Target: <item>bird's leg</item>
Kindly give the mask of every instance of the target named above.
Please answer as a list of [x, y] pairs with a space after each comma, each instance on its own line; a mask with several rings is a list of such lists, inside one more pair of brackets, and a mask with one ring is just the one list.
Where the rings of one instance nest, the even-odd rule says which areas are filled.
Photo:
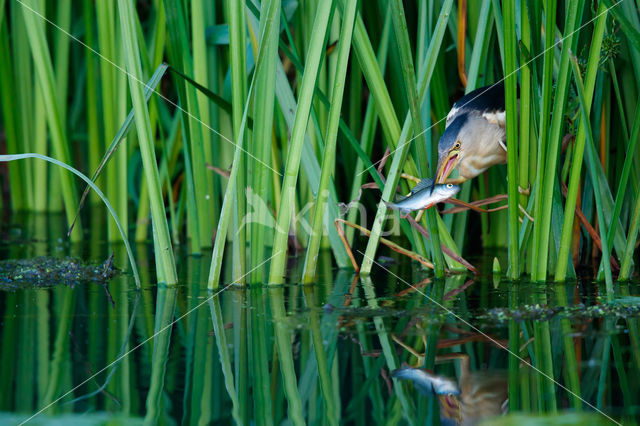
[[410, 353], [418, 359], [418, 363], [414, 366], [411, 367], [415, 368], [419, 368], [423, 366], [424, 365], [425, 353], [421, 354], [416, 350], [407, 344], [405, 343], [396, 336], [393, 334], [391, 334], [392, 339], [399, 345]]
[[421, 179], [414, 176], [406, 173], [402, 173], [401, 176], [402, 178], [413, 181], [416, 183], [419, 183]]
[[454, 353], [449, 353], [436, 356], [435, 361], [437, 363], [441, 363], [456, 360], [460, 360], [464, 367], [468, 370], [469, 368], [469, 357], [466, 353], [452, 352]]
[[534, 337], [530, 337], [527, 341], [523, 343], [521, 347], [519, 348], [519, 352], [522, 353], [527, 347], [530, 344], [534, 341]]
[[[530, 337], [527, 341], [523, 343], [519, 349], [520, 356], [520, 360], [519, 367], [528, 366], [528, 367], [532, 367], [530, 358], [526, 353], [525, 351], [528, 345], [529, 346], [533, 341], [534, 343], [534, 337]], [[521, 338], [525, 337], [524, 336], [522, 332], [520, 334], [520, 338]]]
[[532, 222], [534, 222], [534, 219], [526, 210], [521, 204], [518, 204], [519, 209], [520, 209], [524, 216], [525, 216]]
[[465, 391], [469, 390], [469, 383], [468, 381], [470, 373], [470, 360], [468, 355], [464, 353], [448, 353], [450, 354], [438, 355], [436, 357], [435, 362], [438, 363], [455, 360], [460, 360], [460, 376], [458, 381], [460, 389]]
[[531, 194], [531, 185], [532, 184], [528, 183], [527, 188], [522, 188], [522, 187], [518, 185], [518, 189], [519, 193], [523, 195], [528, 196]]
[[427, 340], [427, 335], [420, 324], [421, 323], [416, 323], [416, 328], [418, 328], [421, 332], [422, 342], [424, 346], [425, 350], [425, 353], [422, 360], [422, 364], [424, 364], [424, 357], [426, 356]]
[[[418, 350], [401, 341], [398, 337], [393, 334], [391, 334], [392, 339], [398, 344], [410, 353], [417, 358], [418, 362], [412, 367], [415, 368], [422, 368], [424, 364], [425, 360], [426, 352], [421, 354]], [[424, 349], [427, 347], [427, 336], [420, 324], [416, 322], [415, 327], [421, 331], [421, 336]]]

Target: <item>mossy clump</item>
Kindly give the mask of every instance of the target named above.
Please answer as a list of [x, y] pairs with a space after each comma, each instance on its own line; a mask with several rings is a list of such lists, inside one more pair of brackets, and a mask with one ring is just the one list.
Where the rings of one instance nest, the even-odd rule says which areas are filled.
[[59, 258], [42, 256], [29, 259], [23, 259], [0, 261], [0, 290], [13, 290], [29, 288], [43, 288], [61, 285], [75, 286], [80, 283], [93, 282], [104, 284], [121, 272], [113, 266], [113, 261], [111, 257], [101, 264], [88, 263], [76, 258]]
[[516, 309], [500, 308], [496, 308], [490, 309], [476, 316], [477, 319], [491, 323], [501, 323], [510, 320], [522, 321], [523, 320], [535, 320], [546, 321], [557, 315], [570, 320], [580, 320], [607, 317], [624, 318], [636, 316], [640, 315], [640, 305], [621, 300], [614, 303], [605, 303], [588, 306], [581, 304], [564, 307], [557, 306], [553, 307], [538, 304], [532, 305], [524, 305]]

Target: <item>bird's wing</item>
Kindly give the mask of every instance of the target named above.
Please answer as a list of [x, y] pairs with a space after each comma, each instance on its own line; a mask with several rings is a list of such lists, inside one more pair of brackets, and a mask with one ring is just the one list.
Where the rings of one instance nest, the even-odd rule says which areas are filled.
[[488, 110], [482, 113], [482, 117], [484, 118], [492, 124], [496, 124], [504, 129], [506, 128], [506, 113], [504, 109], [500, 110], [490, 111]]
[[451, 109], [447, 116], [445, 128], [449, 126], [458, 115], [460, 111], [460, 108], [456, 106], [458, 102], [456, 102]]
[[455, 102], [448, 115], [446, 121], [447, 128], [460, 114], [474, 111], [483, 115], [488, 114], [491, 119], [490, 121], [494, 122], [504, 128], [505, 94], [504, 83], [500, 82], [492, 85], [479, 88], [467, 94]]

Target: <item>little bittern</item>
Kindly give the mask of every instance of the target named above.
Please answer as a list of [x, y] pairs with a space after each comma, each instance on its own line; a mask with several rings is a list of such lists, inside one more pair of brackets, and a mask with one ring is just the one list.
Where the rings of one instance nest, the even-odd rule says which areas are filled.
[[[444, 182], [458, 184], [475, 177], [493, 165], [507, 163], [506, 146], [505, 117], [505, 91], [503, 82], [477, 89], [464, 96], [455, 103], [447, 116], [445, 130], [439, 142], [438, 149], [438, 163], [436, 171], [436, 183]], [[457, 168], [459, 173], [457, 178], [447, 180], [450, 173]]]

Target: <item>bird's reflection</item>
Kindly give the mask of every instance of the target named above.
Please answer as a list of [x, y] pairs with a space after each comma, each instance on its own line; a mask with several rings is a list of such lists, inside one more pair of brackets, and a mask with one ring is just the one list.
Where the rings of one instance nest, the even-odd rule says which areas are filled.
[[470, 371], [470, 364], [468, 355], [460, 352], [436, 356], [436, 363], [450, 362], [456, 360], [460, 362], [460, 373], [457, 384], [453, 379], [438, 375], [421, 368], [405, 366], [392, 372], [393, 378], [412, 381], [417, 391], [424, 395], [434, 395], [438, 397], [440, 408], [441, 421], [445, 424], [474, 425], [484, 419], [506, 413], [508, 406], [508, 384], [506, 372], [497, 370], [487, 371]]

